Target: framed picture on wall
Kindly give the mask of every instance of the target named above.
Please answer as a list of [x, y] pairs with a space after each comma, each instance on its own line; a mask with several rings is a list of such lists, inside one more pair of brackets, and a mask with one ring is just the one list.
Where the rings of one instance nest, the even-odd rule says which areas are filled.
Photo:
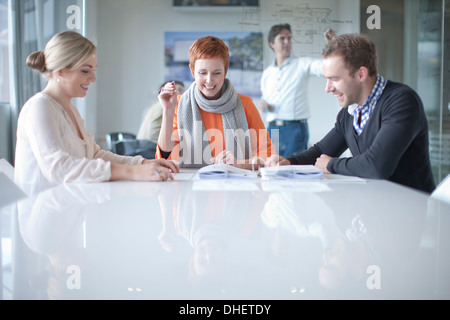
[[188, 8], [209, 7], [259, 7], [259, 0], [173, 0], [173, 8]]
[[165, 73], [164, 77], [166, 81], [178, 80], [183, 82], [186, 88], [191, 85], [194, 80], [189, 67], [189, 61], [188, 52], [191, 45], [199, 38], [206, 36], [215, 36], [220, 38], [227, 44], [230, 54], [230, 64], [227, 75], [227, 78], [231, 80], [238, 93], [254, 97], [260, 97], [260, 79], [263, 69], [263, 32], [181, 32], [165, 32]]

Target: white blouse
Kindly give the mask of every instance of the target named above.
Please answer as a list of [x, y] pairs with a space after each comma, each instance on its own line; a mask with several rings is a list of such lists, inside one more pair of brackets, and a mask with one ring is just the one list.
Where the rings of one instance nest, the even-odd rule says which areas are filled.
[[102, 150], [96, 143], [92, 134], [87, 132], [82, 118], [74, 104], [70, 106], [82, 135], [83, 139], [78, 136], [76, 128], [68, 114], [58, 102], [43, 93], [37, 93], [26, 102], [21, 111], [18, 120], [15, 160], [15, 182], [22, 186], [32, 186], [41, 190], [56, 184], [74, 182], [95, 182], [108, 181], [111, 176], [111, 163], [134, 165], [142, 164], [144, 158], [140, 156], [134, 157], [120, 156], [108, 151]]

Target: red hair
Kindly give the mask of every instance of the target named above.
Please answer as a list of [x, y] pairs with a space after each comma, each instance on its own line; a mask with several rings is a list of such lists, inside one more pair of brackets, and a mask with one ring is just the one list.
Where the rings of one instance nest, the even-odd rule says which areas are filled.
[[196, 60], [201, 59], [220, 58], [224, 61], [225, 73], [226, 74], [230, 63], [230, 59], [228, 47], [226, 45], [223, 40], [213, 36], [207, 36], [198, 39], [193, 43], [189, 50], [189, 66], [192, 73], [195, 68], [195, 64]]

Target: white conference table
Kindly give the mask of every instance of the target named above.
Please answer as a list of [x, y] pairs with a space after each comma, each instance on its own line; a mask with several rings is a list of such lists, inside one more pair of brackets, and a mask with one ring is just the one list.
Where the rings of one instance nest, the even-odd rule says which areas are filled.
[[198, 180], [192, 171], [186, 170], [173, 182], [114, 182], [91, 184], [71, 184], [55, 187], [19, 201], [11, 214], [12, 262], [11, 299], [140, 299], [163, 300], [262, 300], [345, 299], [450, 299], [450, 206], [419, 192], [387, 181], [347, 179], [313, 181], [244, 179]]

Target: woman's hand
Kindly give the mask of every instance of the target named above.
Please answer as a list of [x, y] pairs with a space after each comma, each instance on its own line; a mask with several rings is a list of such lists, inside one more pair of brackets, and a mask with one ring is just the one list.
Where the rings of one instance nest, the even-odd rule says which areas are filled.
[[119, 180], [142, 181], [160, 181], [173, 180], [173, 176], [172, 173], [179, 173], [179, 166], [173, 162], [168, 160], [162, 159], [153, 159], [151, 160], [144, 160], [143, 165], [133, 166], [119, 165], [115, 164], [111, 164], [111, 181]]
[[177, 104], [177, 90], [174, 81], [167, 83], [162, 87], [158, 96], [158, 99], [163, 109], [160, 132], [158, 139], [158, 144], [161, 150], [167, 152], [171, 152], [174, 147], [174, 141], [172, 141], [173, 129], [173, 120], [175, 115], [175, 111]]
[[158, 100], [159, 100], [163, 108], [164, 109], [168, 111], [174, 111], [177, 103], [177, 89], [174, 81], [166, 83], [163, 87], [162, 87], [158, 96]]
[[230, 151], [225, 150], [221, 152], [215, 157], [210, 160], [213, 164], [224, 164], [235, 165], [238, 163], [237, 162], [232, 152]]
[[266, 160], [266, 167], [280, 166], [285, 165], [290, 165], [290, 161], [283, 157], [275, 154], [276, 155], [273, 155]]
[[173, 176], [172, 173], [179, 173], [179, 167], [172, 161], [164, 159], [154, 159], [148, 160], [148, 159], [143, 162], [141, 166], [136, 166], [136, 176], [134, 176], [134, 180], [141, 181], [160, 181], [173, 180]]
[[178, 163], [172, 160], [160, 159], [145, 159], [142, 164], [145, 165], [149, 164], [153, 164], [153, 165], [157, 164], [163, 167], [167, 168], [173, 173], [179, 173], [179, 167]]

